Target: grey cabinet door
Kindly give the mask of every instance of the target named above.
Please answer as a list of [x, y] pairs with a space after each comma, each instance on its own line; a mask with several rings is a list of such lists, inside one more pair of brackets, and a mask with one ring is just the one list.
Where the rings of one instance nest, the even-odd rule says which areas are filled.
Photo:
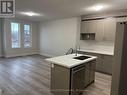
[[93, 82], [94, 82], [95, 78], [95, 73], [96, 69], [95, 71], [96, 65], [96, 61], [93, 61], [89, 63], [90, 65], [90, 83]]
[[97, 71], [109, 74], [112, 74], [112, 68], [113, 60], [113, 56], [107, 55], [100, 55], [102, 54], [96, 56], [98, 57], [96, 64], [96, 69]]
[[112, 74], [112, 68], [113, 60], [113, 56], [104, 55], [103, 70], [104, 68], [105, 73]]
[[90, 81], [90, 71], [89, 66], [90, 66], [88, 62], [86, 65], [85, 63], [85, 87], [89, 85]]
[[98, 57], [96, 61], [96, 70], [102, 72], [103, 70], [103, 56], [99, 54], [96, 54], [97, 58]]
[[86, 87], [93, 82], [94, 82], [95, 78], [95, 72], [96, 64], [96, 60], [89, 62], [86, 64], [85, 65], [85, 87]]

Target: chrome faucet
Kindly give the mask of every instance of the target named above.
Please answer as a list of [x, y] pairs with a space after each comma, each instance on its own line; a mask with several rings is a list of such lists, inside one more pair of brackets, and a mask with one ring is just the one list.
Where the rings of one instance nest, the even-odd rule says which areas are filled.
[[75, 54], [76, 57], [78, 54], [78, 50], [80, 50], [80, 45], [76, 45]]

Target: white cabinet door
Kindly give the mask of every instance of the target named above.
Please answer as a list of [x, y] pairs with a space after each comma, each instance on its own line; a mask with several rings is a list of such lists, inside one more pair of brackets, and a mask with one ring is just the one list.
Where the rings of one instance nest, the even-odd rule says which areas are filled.
[[116, 19], [114, 18], [107, 18], [109, 19], [105, 19], [104, 22], [104, 41], [110, 41], [114, 42], [115, 38], [116, 28]]
[[116, 26], [116, 18], [107, 18], [109, 19], [96, 20], [86, 21], [82, 21], [81, 26], [81, 33], [96, 33], [95, 36], [95, 40], [98, 41], [110, 41], [114, 42], [115, 38]]
[[103, 41], [104, 35], [104, 20], [96, 20], [96, 24], [97, 28], [96, 33], [96, 38], [95, 36], [96, 41]]
[[88, 23], [86, 21], [82, 21], [81, 24], [81, 33], [88, 33]]
[[81, 28], [81, 32], [84, 33], [90, 33], [90, 28], [91, 22], [89, 21], [82, 21]]
[[91, 20], [93, 21], [82, 21], [81, 24], [81, 33], [95, 33], [97, 29], [96, 21], [95, 21]]
[[95, 20], [91, 21], [89, 21], [89, 31], [88, 29], [89, 33], [96, 33], [97, 29], [97, 21]]

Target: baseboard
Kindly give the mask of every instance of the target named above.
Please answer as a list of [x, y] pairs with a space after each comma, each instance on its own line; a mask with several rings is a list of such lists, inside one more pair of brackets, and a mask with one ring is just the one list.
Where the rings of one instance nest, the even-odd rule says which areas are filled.
[[7, 58], [12, 57], [24, 56], [29, 55], [40, 54], [37, 52], [34, 52], [30, 53], [19, 54], [7, 55], [3, 56]]
[[[42, 53], [44, 54], [42, 54], [38, 52], [34, 52], [30, 53], [18, 54], [7, 55], [3, 56], [7, 58], [11, 57], [15, 57], [22, 56], [31, 55], [38, 54], [42, 56], [49, 57], [56, 57], [54, 55], [46, 54]], [[3, 57], [2, 55], [1, 57]]]
[[0, 55], [0, 57], [3, 57], [3, 55]]
[[40, 54], [41, 56], [50, 57], [55, 57], [52, 55], [46, 54], [42, 53], [44, 54]]

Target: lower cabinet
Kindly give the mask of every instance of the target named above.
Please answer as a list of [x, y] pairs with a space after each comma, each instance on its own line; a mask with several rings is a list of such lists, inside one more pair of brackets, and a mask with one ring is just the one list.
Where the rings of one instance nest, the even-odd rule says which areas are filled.
[[112, 70], [113, 60], [113, 56], [104, 55], [103, 68], [104, 71], [109, 74], [112, 74]]
[[95, 78], [95, 73], [96, 69], [95, 71], [96, 65], [95, 63], [97, 62], [93, 61], [91, 62], [88, 63], [90, 64], [86, 64], [85, 67], [86, 67], [85, 72], [85, 77], [86, 75], [85, 80], [85, 87], [87, 87], [90, 83], [94, 82]]
[[[95, 81], [95, 74], [96, 68], [96, 64], [95, 63], [97, 62], [93, 61], [95, 62], [91, 62], [89, 68], [90, 66], [90, 83], [91, 83]], [[93, 65], [93, 63], [94, 63], [94, 64]]]
[[90, 79], [90, 73], [89, 64], [86, 64], [85, 75], [86, 76], [88, 77], [85, 77], [85, 81], [84, 79], [85, 83], [85, 87], [89, 85]]
[[89, 85], [94, 82], [95, 78], [95, 72], [96, 60], [93, 60], [93, 61], [85, 63], [81, 65], [76, 66], [72, 68], [68, 68], [54, 64], [52, 65], [55, 65], [51, 67], [51, 92], [55, 95], [81, 95], [81, 94], [85, 88]]
[[112, 72], [112, 68], [113, 60], [114, 56], [112, 55], [108, 55], [100, 54], [85, 52], [79, 52], [81, 53], [91, 55], [99, 57], [96, 59], [96, 71], [102, 72], [103, 73], [110, 74], [111, 76]]

